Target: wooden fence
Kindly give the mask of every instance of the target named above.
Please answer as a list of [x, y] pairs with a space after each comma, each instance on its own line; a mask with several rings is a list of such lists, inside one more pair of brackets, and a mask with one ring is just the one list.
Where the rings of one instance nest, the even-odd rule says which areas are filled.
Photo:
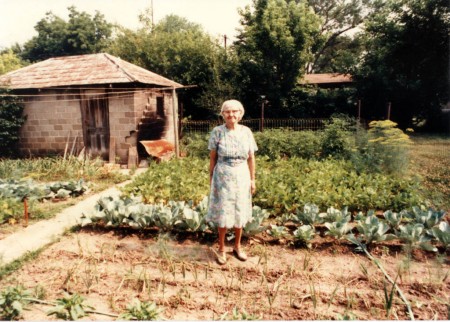
[[[311, 119], [264, 119], [263, 121], [260, 119], [244, 119], [240, 121], [240, 124], [247, 126], [254, 131], [261, 131], [268, 129], [288, 128], [296, 131], [309, 130], [319, 130], [324, 129], [325, 123], [328, 119], [323, 119], [313, 118]], [[183, 120], [181, 123], [181, 134], [204, 133], [204, 134], [208, 133], [216, 126], [223, 123], [223, 121], [215, 120]]]

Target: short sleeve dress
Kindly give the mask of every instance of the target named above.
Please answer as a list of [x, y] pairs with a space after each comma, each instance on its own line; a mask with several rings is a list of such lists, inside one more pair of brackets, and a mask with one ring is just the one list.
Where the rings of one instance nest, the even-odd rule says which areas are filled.
[[257, 151], [257, 146], [252, 133], [248, 127], [240, 125], [234, 130], [229, 130], [224, 124], [216, 127], [212, 130], [208, 144], [208, 150], [216, 150], [218, 158], [213, 173], [209, 201], [208, 212], [206, 218], [207, 221], [216, 223], [220, 228], [242, 228], [251, 219], [252, 213], [251, 188], [251, 181], [249, 169], [247, 161], [249, 155]]

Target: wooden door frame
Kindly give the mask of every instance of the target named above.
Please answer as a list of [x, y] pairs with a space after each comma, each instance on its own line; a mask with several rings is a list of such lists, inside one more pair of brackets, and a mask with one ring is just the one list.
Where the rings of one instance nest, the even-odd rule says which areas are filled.
[[[94, 157], [99, 157], [104, 160], [108, 160], [109, 156], [110, 127], [109, 120], [109, 102], [106, 94], [99, 94], [99, 91], [104, 89], [95, 90], [95, 94], [90, 93], [90, 91], [83, 91], [80, 96], [80, 105], [84, 147], [85, 147], [85, 154]], [[96, 129], [103, 129], [100, 133], [99, 144], [100, 146], [92, 147], [91, 142], [90, 126], [93, 121]], [[100, 113], [102, 116], [102, 120], [95, 119], [95, 115], [91, 114], [91, 109], [97, 109], [99, 110], [104, 109]], [[95, 125], [99, 122], [101, 123], [101, 127], [96, 127]], [[99, 133], [94, 133], [94, 135], [98, 135]], [[92, 150], [95, 148], [95, 151]]]

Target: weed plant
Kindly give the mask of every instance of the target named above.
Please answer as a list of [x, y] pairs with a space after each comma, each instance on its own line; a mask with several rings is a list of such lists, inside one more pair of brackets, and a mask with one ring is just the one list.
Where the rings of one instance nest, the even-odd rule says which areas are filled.
[[22, 286], [20, 285], [16, 287], [9, 287], [2, 291], [0, 295], [0, 318], [3, 320], [15, 320], [21, 317], [22, 314], [25, 307], [29, 304], [29, 300], [27, 300], [32, 294]]
[[87, 182], [106, 181], [116, 183], [124, 181], [127, 177], [116, 171], [109, 171], [103, 168], [103, 163], [100, 159], [86, 160], [81, 160], [72, 156], [66, 159], [59, 157], [50, 157], [27, 159], [0, 159], [0, 179], [31, 179], [44, 182], [56, 181], [77, 180], [82, 179]]
[[120, 315], [118, 319], [127, 320], [136, 320], [140, 321], [157, 320], [159, 319], [160, 312], [157, 307], [155, 303], [145, 302], [141, 302], [139, 299], [135, 298], [127, 307], [125, 312]]
[[85, 303], [85, 298], [76, 293], [71, 295], [65, 293], [63, 298], [57, 299], [55, 307], [47, 312], [47, 315], [55, 315], [57, 318], [65, 320], [70, 320], [74, 321], [87, 315], [88, 313], [87, 311], [93, 308]]

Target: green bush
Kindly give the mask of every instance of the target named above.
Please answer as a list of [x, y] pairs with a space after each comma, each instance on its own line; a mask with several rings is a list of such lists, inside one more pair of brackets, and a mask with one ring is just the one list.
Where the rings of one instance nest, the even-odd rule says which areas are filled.
[[[0, 96], [0, 151], [2, 151], [2, 156], [14, 156], [18, 155], [17, 144], [19, 141], [19, 130], [25, 122], [25, 117], [23, 117], [23, 107], [20, 101], [16, 96]], [[0, 90], [0, 94], [9, 94], [9, 91]]]
[[209, 134], [205, 134], [193, 133], [194, 134], [185, 135], [181, 140], [181, 150], [187, 154], [185, 155], [192, 157], [205, 158], [209, 157], [208, 142]]
[[313, 159], [317, 157], [320, 152], [320, 132], [308, 131], [295, 131], [288, 129], [271, 129], [260, 132], [253, 133], [259, 149], [256, 155], [265, 156], [273, 160], [282, 157], [299, 157], [309, 159]]
[[354, 128], [355, 124], [354, 120], [348, 117], [332, 117], [328, 123], [326, 124], [322, 134], [320, 145], [321, 157], [323, 158], [327, 158], [331, 157], [339, 159], [347, 159], [350, 157], [355, 146], [354, 133]]
[[407, 172], [409, 162], [408, 158], [409, 148], [412, 143], [408, 135], [404, 133], [401, 129], [396, 128], [397, 124], [389, 120], [375, 121], [370, 122], [368, 131], [361, 129], [357, 129], [357, 147], [356, 152], [352, 156], [353, 163], [358, 171], [362, 172], [366, 171], [371, 172], [383, 173], [395, 175], [401, 175]]

